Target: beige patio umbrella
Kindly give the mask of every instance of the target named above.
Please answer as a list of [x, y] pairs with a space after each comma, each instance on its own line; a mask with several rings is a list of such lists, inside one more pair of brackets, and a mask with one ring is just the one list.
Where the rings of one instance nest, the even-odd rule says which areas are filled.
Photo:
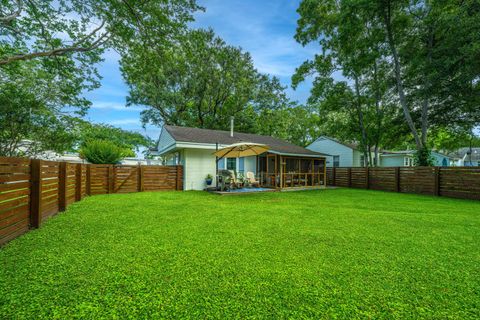
[[216, 157], [220, 158], [229, 157], [233, 158], [234, 157], [242, 157], [259, 155], [269, 150], [269, 146], [262, 144], [253, 143], [245, 142], [239, 142], [241, 143], [236, 143], [223, 148], [213, 153]]

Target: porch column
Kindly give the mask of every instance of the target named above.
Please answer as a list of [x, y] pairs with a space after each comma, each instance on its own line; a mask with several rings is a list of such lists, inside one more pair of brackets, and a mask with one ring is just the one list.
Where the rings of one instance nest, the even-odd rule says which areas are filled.
[[280, 176], [279, 180], [280, 184], [280, 188], [283, 188], [283, 158], [280, 154], [280, 167], [279, 172]]

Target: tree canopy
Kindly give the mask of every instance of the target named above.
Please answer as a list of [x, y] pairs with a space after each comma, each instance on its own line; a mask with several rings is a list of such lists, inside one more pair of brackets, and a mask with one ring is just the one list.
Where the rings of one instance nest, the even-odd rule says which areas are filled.
[[97, 71], [96, 67], [106, 49], [114, 49], [122, 54], [150, 44], [152, 34], [155, 34], [156, 42], [166, 43], [171, 41], [177, 33], [182, 33], [192, 19], [192, 12], [201, 9], [193, 0], [160, 0], [141, 2], [129, 0], [72, 0], [66, 1], [44, 0], [18, 0], [14, 1], [0, 0], [0, 101], [1, 105], [0, 122], [0, 153], [4, 155], [22, 154], [34, 155], [44, 150], [51, 150], [61, 152], [70, 149], [78, 140], [73, 134], [77, 124], [75, 118], [84, 116], [91, 102], [84, 98], [85, 92], [99, 87], [100, 76]]
[[251, 56], [240, 48], [228, 45], [211, 30], [190, 30], [174, 44], [166, 48], [140, 48], [123, 56], [121, 61], [122, 71], [130, 89], [128, 100], [129, 104], [146, 105], [148, 109], [142, 112], [142, 122], [157, 125], [169, 124], [214, 129], [229, 129], [231, 115], [235, 117], [236, 130], [271, 135], [303, 143], [305, 134], [292, 134], [289, 130], [299, 123], [294, 120], [302, 111], [295, 103], [289, 100], [278, 78], [259, 73], [254, 66]]
[[358, 141], [369, 166], [378, 163], [379, 149], [417, 146], [420, 164], [428, 164], [430, 148], [449, 150], [472, 139], [472, 129], [480, 123], [480, 7], [475, 0], [462, 1], [324, 0], [302, 0], [298, 9], [299, 17], [295, 39], [303, 45], [317, 43], [322, 50], [298, 67], [292, 78], [293, 88], [310, 77], [314, 78], [310, 97], [304, 106], [290, 100], [280, 80], [256, 70], [251, 56], [241, 48], [229, 45], [211, 30], [192, 29], [193, 12], [204, 9], [193, 0], [154, 0], [150, 1], [116, 0], [0, 0], [0, 155], [11, 155], [20, 152], [31, 156], [45, 150], [63, 151], [76, 149], [91, 140], [109, 140], [133, 152], [152, 143], [141, 135], [105, 125], [88, 124], [77, 119], [85, 115], [90, 105], [84, 93], [99, 87], [101, 77], [96, 68], [105, 50], [112, 49], [121, 54], [121, 73], [129, 88], [126, 105], [142, 105], [148, 107], [141, 113], [141, 121], [159, 126], [169, 124], [228, 130], [230, 116], [236, 117], [236, 130], [275, 136], [304, 146], [323, 133], [342, 139]]
[[[444, 128], [461, 127], [470, 130], [480, 122], [479, 100], [480, 94], [479, 68], [480, 22], [480, 10], [477, 1], [389, 1], [348, 0], [339, 2], [331, 0], [321, 1], [303, 0], [300, 5], [296, 39], [303, 45], [313, 42], [321, 44], [322, 52], [299, 67], [293, 78], [294, 85], [304, 80], [307, 75], [314, 75], [315, 79], [310, 102], [319, 104], [323, 110], [328, 101], [334, 101], [333, 108], [326, 111], [337, 113], [345, 109], [355, 109], [357, 139], [367, 151], [372, 137], [375, 145], [383, 143], [379, 133], [393, 130], [400, 114], [403, 119], [401, 125], [406, 127], [419, 152], [435, 146], [428, 139], [429, 131]], [[420, 156], [420, 164], [427, 164], [428, 152], [424, 162]]]

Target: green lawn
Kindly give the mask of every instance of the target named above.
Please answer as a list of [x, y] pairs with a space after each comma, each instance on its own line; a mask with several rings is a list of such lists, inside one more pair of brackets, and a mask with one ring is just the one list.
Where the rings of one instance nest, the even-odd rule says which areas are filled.
[[333, 190], [225, 196], [196, 192], [143, 193], [94, 196], [70, 206], [68, 211], [49, 220], [41, 229], [30, 232], [0, 249], [0, 319], [19, 318], [150, 318], [378, 318], [441, 318], [472, 319], [480, 317], [480, 202], [360, 190]]

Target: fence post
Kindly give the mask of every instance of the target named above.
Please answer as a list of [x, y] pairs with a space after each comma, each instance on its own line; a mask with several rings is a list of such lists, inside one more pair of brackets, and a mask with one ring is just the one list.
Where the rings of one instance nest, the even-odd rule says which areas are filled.
[[145, 173], [144, 175], [145, 170], [144, 166], [140, 166], [140, 191], [143, 192], [144, 190], [144, 179]]
[[67, 163], [65, 162], [61, 162], [59, 163], [58, 184], [58, 207], [60, 212], [65, 211], [66, 209], [66, 200], [67, 184], [66, 179], [67, 181]]
[[141, 192], [142, 190], [142, 175], [140, 162], [137, 166], [137, 192]]
[[332, 186], [336, 186], [336, 167], [333, 167], [332, 170]]
[[87, 164], [86, 173], [86, 193], [89, 197], [91, 194], [91, 164]]
[[78, 163], [75, 167], [75, 183], [76, 181], [75, 188], [75, 201], [79, 201], [81, 200], [82, 190], [82, 164]]
[[400, 167], [395, 167], [395, 190], [396, 192], [400, 192]]
[[369, 183], [369, 170], [370, 172], [368, 165], [365, 170], [366, 179], [365, 182], [366, 189], [369, 189], [370, 188]]
[[439, 167], [435, 167], [434, 170], [434, 195], [436, 196], [440, 196], [440, 169]]
[[181, 180], [183, 177], [183, 173], [181, 176], [180, 172], [182, 167], [179, 165], [177, 165], [176, 168], [176, 190], [181, 190], [180, 188], [181, 184]]
[[348, 187], [351, 188], [352, 186], [352, 181], [351, 168], [348, 168]]
[[108, 180], [107, 178], [108, 184], [108, 193], [113, 193], [114, 191], [114, 179], [115, 181], [114, 172], [114, 167], [113, 165], [109, 165], [108, 168]]
[[30, 222], [32, 228], [38, 228], [41, 223], [41, 196], [42, 190], [41, 171], [42, 161], [38, 159], [32, 159], [30, 163], [31, 175], [30, 213]]

